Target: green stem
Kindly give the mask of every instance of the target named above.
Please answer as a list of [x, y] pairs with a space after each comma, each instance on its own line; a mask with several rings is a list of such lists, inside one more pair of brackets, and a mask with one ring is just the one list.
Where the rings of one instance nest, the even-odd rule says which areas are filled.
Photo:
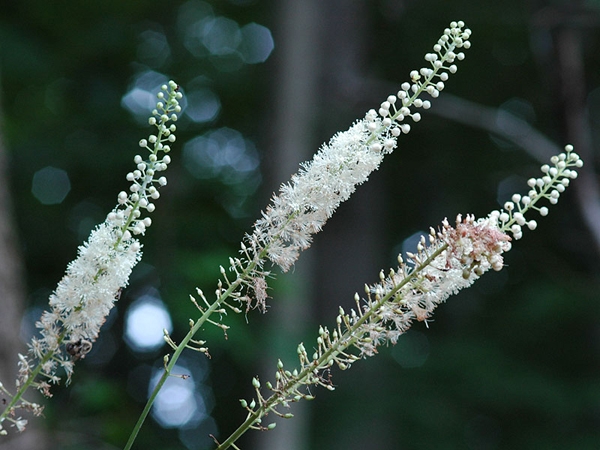
[[260, 407], [250, 413], [246, 419], [223, 443], [219, 444], [216, 450], [224, 450], [230, 447], [260, 419], [288, 398], [289, 394], [304, 384], [304, 380], [318, 367], [323, 367], [336, 355], [344, 351], [356, 343], [359, 337], [355, 335], [360, 328], [372, 315], [379, 307], [388, 302], [407, 284], [419, 273], [423, 270], [449, 246], [445, 242], [422, 263], [418, 266], [397, 285], [378, 301], [335, 341], [331, 347], [316, 360], [309, 364], [295, 377], [289, 381], [279, 390], [262, 403]]
[[147, 417], [154, 402], [160, 390], [166, 381], [180, 356], [191, 340], [213, 313], [217, 311], [225, 300], [228, 299], [249, 276], [254, 270], [266, 254], [267, 250], [263, 249], [256, 259], [250, 262], [239, 277], [232, 283], [228, 287], [219, 297], [216, 301], [211, 304], [194, 324], [186, 335], [179, 344], [170, 358], [163, 374], [151, 394], [123, 450], [130, 450], [144, 422]]
[[209, 316], [213, 314], [220, 305], [220, 301], [217, 301], [212, 304], [190, 330], [175, 350], [168, 363], [163, 374], [151, 394], [123, 450], [130, 450], [144, 422], [147, 417], [154, 402], [160, 390], [166, 381], [171, 372], [184, 349]]
[[0, 423], [5, 419], [6, 419], [13, 409], [21, 399], [24, 394], [29, 387], [34, 381], [37, 376], [40, 372], [42, 368], [42, 364], [48, 361], [53, 354], [49, 353], [44, 356], [44, 357], [36, 367], [29, 375], [26, 382], [22, 384], [18, 391], [17, 391], [0, 416]]

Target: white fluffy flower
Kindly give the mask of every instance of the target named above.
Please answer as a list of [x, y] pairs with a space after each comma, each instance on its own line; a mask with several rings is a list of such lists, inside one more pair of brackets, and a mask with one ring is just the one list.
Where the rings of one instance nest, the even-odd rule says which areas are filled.
[[[141, 258], [141, 243], [132, 235], [143, 234], [153, 221], [148, 217], [142, 217], [142, 209], [152, 213], [154, 205], [151, 201], [159, 198], [158, 186], [167, 185], [165, 176], [155, 178], [156, 173], [166, 170], [171, 158], [166, 153], [171, 149], [163, 143], [174, 141], [175, 125], [167, 123], [177, 120], [177, 112], [182, 111], [178, 101], [183, 97], [176, 83], [172, 82], [161, 87], [164, 92], [158, 96], [166, 102], [158, 102], [150, 123], [157, 128], [156, 135], [151, 135], [148, 140], [142, 139], [139, 144], [150, 152], [146, 160], [140, 155], [133, 157], [137, 168], [125, 177], [131, 183], [130, 194], [122, 192], [118, 195], [116, 208], [108, 214], [106, 220], [91, 232], [88, 241], [78, 248], [78, 257], [68, 265], [65, 275], [49, 299], [50, 310], [44, 312], [36, 325], [40, 330], [41, 337], [34, 337], [29, 345], [31, 361], [23, 356], [20, 363], [20, 375], [16, 385], [26, 386], [30, 383], [46, 395], [50, 395], [50, 384], [57, 384], [60, 379], [56, 374], [59, 366], [65, 370], [68, 382], [72, 374], [74, 363], [89, 352], [122, 289], [126, 287], [133, 268]], [[44, 377], [44, 381], [33, 380], [39, 373]], [[25, 401], [21, 399], [21, 406]]]
[[355, 190], [357, 185], [364, 183], [372, 172], [377, 169], [385, 154], [380, 150], [373, 150], [368, 142], [372, 135], [363, 120], [356, 123], [348, 131], [336, 134], [327, 145], [323, 146], [310, 162], [304, 163], [288, 184], [282, 185], [279, 196], [275, 196], [261, 219], [256, 222], [253, 238], [258, 242], [268, 243], [268, 257], [284, 270], [288, 270], [298, 257], [300, 251], [310, 246], [312, 235], [318, 232], [340, 204], [348, 199]]
[[[285, 272], [295, 263], [301, 251], [309, 247], [314, 234], [318, 232], [340, 204], [348, 199], [358, 185], [364, 183], [372, 172], [378, 168], [385, 154], [390, 153], [396, 148], [399, 135], [410, 132], [410, 125], [404, 122], [410, 117], [415, 123], [421, 119], [421, 115], [410, 108], [429, 108], [431, 102], [418, 98], [426, 92], [434, 99], [444, 87], [443, 81], [448, 80], [448, 73], [456, 72], [455, 59], [464, 60], [464, 52], [455, 53], [457, 49], [469, 49], [471, 31], [461, 22], [452, 22], [434, 47], [434, 53], [428, 53], [425, 58], [430, 66], [411, 72], [411, 83], [404, 82], [396, 95], [390, 95], [380, 106], [378, 110], [372, 109], [348, 130], [337, 134], [309, 162], [304, 163], [288, 184], [282, 185], [279, 194], [275, 196], [261, 219], [256, 222], [253, 234], [247, 240], [249, 247], [265, 255]], [[257, 266], [263, 266], [259, 258], [250, 258]]]
[[65, 276], [59, 283], [49, 302], [52, 309], [51, 316], [60, 318], [69, 340], [85, 339], [93, 341], [97, 338], [100, 328], [113, 305], [119, 291], [127, 285], [130, 274], [133, 268], [141, 258], [140, 245], [136, 239], [121, 240], [119, 229], [108, 221], [98, 226], [91, 234], [87, 243], [79, 247], [78, 257], [68, 265]]

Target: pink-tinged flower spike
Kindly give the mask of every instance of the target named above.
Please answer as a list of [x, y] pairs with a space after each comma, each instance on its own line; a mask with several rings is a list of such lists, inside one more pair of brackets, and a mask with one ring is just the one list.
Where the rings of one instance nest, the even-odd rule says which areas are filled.
[[536, 221], [524, 219], [531, 208], [546, 216], [547, 208], [538, 206], [537, 202], [543, 198], [554, 204], [571, 180], [577, 177], [576, 169], [584, 164], [569, 144], [563, 153], [551, 159], [552, 166], [542, 165], [543, 178], [529, 180], [530, 191], [527, 196], [514, 195], [501, 212], [494, 211], [486, 218], [476, 220], [473, 216], [457, 217], [455, 226], [444, 220], [439, 230], [430, 229], [429, 236], [420, 238], [416, 253], [407, 253], [407, 263], [399, 256], [399, 267], [386, 273], [380, 271], [378, 283], [365, 287], [365, 298], [355, 295], [356, 308], [347, 313], [341, 307], [333, 330], [320, 326], [314, 352], [310, 355], [305, 346], [300, 344], [297, 350], [300, 366], [292, 371], [286, 370], [280, 360], [277, 365], [274, 383], [267, 382], [266, 387], [272, 394], [265, 398], [261, 391], [261, 384], [256, 377], [251, 381], [257, 397], [251, 401], [240, 401], [248, 414], [246, 420], [219, 449], [231, 444], [247, 429], [271, 429], [275, 425], [263, 426], [262, 419], [270, 412], [285, 419], [293, 415], [280, 411], [291, 403], [303, 399], [310, 400], [315, 397], [305, 388], [316, 384], [334, 391], [329, 369], [334, 365], [344, 370], [363, 357], [375, 355], [382, 344], [395, 344], [401, 335], [407, 331], [415, 320], [427, 322], [436, 307], [450, 296], [469, 286], [490, 269], [497, 271], [503, 269], [503, 254], [511, 248], [510, 232], [515, 240], [521, 237], [521, 225], [535, 230]]
[[42, 408], [23, 399], [23, 394], [29, 386], [34, 386], [46, 396], [51, 396], [50, 386], [59, 382], [58, 368], [62, 367], [66, 374], [68, 383], [72, 376], [74, 364], [77, 360], [85, 358], [98, 336], [101, 327], [123, 288], [127, 286], [130, 273], [141, 257], [141, 244], [133, 235], [142, 235], [151, 224], [151, 218], [143, 216], [143, 211], [150, 213], [155, 209], [153, 201], [159, 198], [158, 187], [166, 185], [166, 177], [157, 175], [165, 170], [171, 159], [167, 154], [170, 150], [169, 144], [175, 141], [176, 126], [170, 122], [177, 121], [177, 113], [181, 111], [179, 100], [182, 96], [176, 83], [172, 81], [162, 87], [157, 104], [149, 123], [157, 128], [157, 133], [139, 142], [140, 146], [150, 152], [146, 160], [138, 154], [134, 159], [137, 168], [126, 176], [131, 183], [130, 193], [122, 192], [118, 195], [118, 205], [97, 228], [92, 231], [88, 241], [79, 248], [77, 258], [68, 265], [65, 275], [49, 299], [50, 310], [44, 312], [36, 325], [40, 330], [41, 337], [34, 337], [29, 345], [29, 357], [19, 355], [19, 377], [16, 383], [17, 393], [13, 396], [0, 384], [0, 389], [12, 398], [0, 417], [0, 432], [4, 420], [11, 421], [21, 432], [27, 422], [23, 419], [13, 419], [16, 409], [21, 408], [30, 410], [39, 415]]

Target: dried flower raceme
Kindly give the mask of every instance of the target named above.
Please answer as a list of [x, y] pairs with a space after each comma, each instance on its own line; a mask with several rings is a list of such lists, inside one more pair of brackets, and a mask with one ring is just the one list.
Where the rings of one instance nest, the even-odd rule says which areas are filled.
[[57, 371], [61, 366], [66, 374], [68, 383], [72, 375], [75, 361], [84, 358], [97, 338], [101, 327], [123, 288], [127, 286], [130, 273], [141, 257], [141, 244], [134, 236], [143, 234], [152, 221], [143, 211], [150, 213], [155, 209], [153, 201], [159, 198], [158, 187], [166, 185], [166, 178], [158, 174], [166, 170], [171, 158], [167, 154], [175, 137], [177, 115], [181, 110], [179, 100], [182, 96], [176, 83], [172, 81], [162, 87], [156, 108], [148, 122], [157, 128], [157, 132], [138, 144], [149, 151], [148, 159], [136, 154], [134, 161], [137, 168], [126, 176], [131, 183], [129, 194], [123, 191], [118, 196], [118, 205], [97, 228], [92, 231], [87, 242], [79, 248], [77, 258], [68, 265], [65, 275], [49, 299], [50, 310], [44, 312], [40, 320], [36, 325], [40, 330], [41, 337], [34, 337], [29, 345], [29, 356], [19, 355], [19, 377], [16, 384], [17, 392], [13, 397], [1, 384], [0, 389], [13, 399], [0, 417], [0, 432], [6, 432], [2, 427], [2, 420], [11, 421], [21, 432], [27, 420], [13, 418], [17, 408], [25, 408], [39, 415], [43, 408], [25, 400], [22, 395], [29, 386], [33, 386], [47, 396], [51, 396], [50, 386], [61, 381]]
[[395, 344], [400, 336], [408, 330], [414, 321], [427, 321], [435, 308], [450, 296], [469, 286], [491, 268], [496, 271], [503, 269], [503, 254], [511, 249], [511, 239], [521, 239], [523, 225], [532, 230], [538, 225], [535, 221], [524, 217], [535, 209], [544, 217], [549, 210], [536, 204], [544, 198], [554, 205], [563, 191], [577, 175], [576, 168], [582, 167], [583, 162], [568, 144], [564, 152], [550, 160], [552, 164], [542, 166], [543, 177], [528, 180], [531, 189], [525, 197], [516, 193], [501, 211], [493, 211], [487, 218], [477, 219], [473, 216], [458, 216], [454, 227], [445, 219], [438, 231], [431, 229], [428, 237], [422, 237], [415, 253], [408, 253], [406, 262], [399, 256], [399, 267], [386, 275], [382, 270], [379, 283], [365, 287], [366, 298], [355, 295], [356, 308], [347, 313], [341, 307], [333, 331], [321, 326], [314, 353], [310, 356], [303, 344], [298, 345], [300, 367], [292, 371], [286, 370], [279, 360], [274, 383], [265, 384], [273, 394], [266, 399], [260, 391], [261, 385], [256, 377], [252, 382], [257, 398], [249, 402], [242, 400], [242, 405], [248, 412], [247, 419], [233, 435], [218, 448], [223, 449], [235, 442], [242, 428], [269, 429], [275, 425], [262, 426], [262, 418], [271, 412], [283, 418], [291, 417], [291, 413], [283, 413], [277, 409], [303, 399], [314, 399], [313, 395], [302, 387], [317, 385], [334, 390], [328, 371], [334, 364], [344, 371], [362, 357], [373, 356], [381, 344]]
[[[385, 155], [390, 153], [397, 147], [397, 137], [411, 131], [407, 119], [417, 122], [422, 118], [417, 109], [429, 109], [431, 102], [420, 98], [424, 92], [434, 99], [438, 96], [450, 74], [457, 71], [456, 61], [464, 59], [465, 55], [461, 50], [470, 48], [471, 31], [460, 21], [450, 24], [433, 48], [434, 52], [424, 56], [429, 66], [410, 72], [410, 82], [403, 83], [397, 95], [391, 95], [380, 106], [378, 110], [371, 110], [348, 130], [337, 134], [315, 154], [312, 160], [303, 164], [297, 174], [293, 175], [290, 182], [281, 186], [279, 194], [274, 196], [266, 210], [255, 224], [253, 233], [247, 236], [242, 246], [242, 257], [231, 260], [231, 268], [238, 276], [243, 273], [248, 281], [240, 283], [247, 291], [245, 295], [235, 290], [232, 296], [245, 303], [249, 309], [253, 301], [255, 306], [264, 309], [266, 295], [257, 295], [252, 284], [258, 279], [265, 279], [270, 273], [262, 268], [267, 258], [284, 271], [288, 271], [298, 258], [300, 252], [311, 245], [312, 236], [319, 231], [341, 203], [347, 200], [359, 185], [365, 182], [373, 171], [377, 170]], [[227, 287], [232, 285], [226, 280]]]

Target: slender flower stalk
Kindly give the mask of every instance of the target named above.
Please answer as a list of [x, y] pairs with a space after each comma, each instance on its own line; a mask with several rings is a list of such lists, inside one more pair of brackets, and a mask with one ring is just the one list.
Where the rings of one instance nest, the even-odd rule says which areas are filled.
[[226, 331], [229, 327], [220, 321], [228, 311], [239, 313], [255, 308], [266, 310], [268, 284], [266, 280], [272, 274], [264, 267], [269, 261], [287, 272], [299, 257], [300, 252], [310, 247], [313, 234], [318, 233], [340, 204], [348, 199], [358, 186], [368, 180], [369, 175], [378, 168], [384, 157], [396, 148], [398, 136], [409, 132], [411, 128], [405, 120], [419, 121], [421, 116], [417, 109], [430, 109], [431, 101], [420, 98], [425, 93], [436, 99], [444, 88], [449, 75], [457, 72], [456, 62], [465, 59], [463, 49], [469, 49], [471, 32], [461, 20], [450, 24], [425, 58], [429, 66], [410, 72], [410, 82], [403, 83], [396, 95], [390, 95], [380, 106], [378, 110], [372, 109], [345, 132], [338, 133], [314, 155], [313, 159], [301, 165], [300, 169], [287, 184], [283, 184], [255, 225], [252, 233], [246, 236], [241, 244], [240, 257], [229, 259], [229, 271], [220, 266], [222, 279], [218, 283], [212, 304], [201, 290], [196, 291], [201, 301], [190, 295], [191, 300], [203, 315], [195, 321], [190, 319], [190, 330], [179, 344], [175, 343], [165, 330], [165, 340], [174, 350], [173, 356], [165, 357], [165, 371], [151, 394], [141, 415], [132, 432], [124, 450], [131, 448], [159, 392], [175, 365], [183, 349], [187, 348], [209, 354], [204, 341], [193, 339], [197, 332], [208, 322]]
[[408, 117], [417, 122], [422, 118], [416, 109], [430, 107], [430, 101], [420, 99], [421, 93], [426, 92], [435, 99], [443, 89], [450, 73], [456, 73], [455, 60], [464, 60], [464, 54], [456, 49], [470, 49], [470, 29], [463, 29], [464, 22], [452, 22], [434, 47], [434, 53], [428, 53], [424, 58], [432, 65], [410, 73], [411, 82], [404, 83], [397, 95], [391, 95], [380, 106], [379, 111], [370, 110], [363, 119], [356, 122], [348, 131], [336, 134], [327, 145], [323, 146], [310, 162], [303, 164], [300, 171], [293, 176], [290, 183], [282, 185], [279, 195], [275, 196], [261, 219], [256, 223], [254, 233], [247, 239], [254, 249], [266, 249], [268, 258], [286, 272], [297, 259], [299, 252], [310, 246], [312, 235], [318, 232], [340, 204], [349, 198], [357, 186], [367, 181], [370, 174], [378, 168], [385, 155], [390, 153], [397, 147], [397, 139], [401, 134], [410, 132], [410, 125], [405, 122]]
[[265, 426], [261, 421], [270, 413], [285, 418], [294, 417], [291, 413], [281, 411], [291, 403], [315, 398], [307, 387], [321, 386], [334, 391], [329, 369], [335, 365], [343, 370], [350, 368], [352, 364], [362, 358], [375, 355], [378, 347], [384, 344], [395, 344], [400, 336], [408, 330], [414, 321], [426, 321], [432, 314], [434, 309], [451, 295], [470, 285], [491, 268], [497, 272], [503, 268], [503, 254], [511, 249], [511, 239], [521, 239], [523, 225], [532, 230], [537, 227], [537, 221], [524, 218], [532, 209], [544, 216], [548, 213], [547, 207], [536, 204], [544, 198], [554, 205], [570, 181], [578, 176], [575, 168], [582, 168], [583, 162], [569, 144], [563, 153], [550, 159], [552, 164], [542, 166], [543, 177], [528, 180], [530, 190], [525, 197], [515, 193], [501, 211], [493, 211], [485, 218], [476, 220], [474, 216], [458, 217], [453, 228], [446, 219], [438, 231], [431, 229], [428, 237], [422, 237], [415, 253], [409, 253], [407, 262], [398, 256], [399, 267], [386, 274], [381, 270], [378, 283], [365, 287], [365, 298], [355, 295], [356, 308], [347, 313], [340, 307], [334, 328], [320, 327], [314, 352], [310, 355], [302, 343], [298, 346], [299, 368], [288, 371], [280, 360], [277, 364], [274, 383], [267, 382], [266, 387], [272, 394], [265, 398], [261, 391], [261, 384], [256, 377], [251, 380], [257, 397], [251, 401], [241, 400], [242, 407], [248, 411], [247, 418], [234, 433], [216, 448], [222, 450], [234, 446], [237, 439], [249, 429], [268, 430], [275, 427], [275, 421]]
[[11, 399], [0, 416], [0, 433], [6, 435], [7, 431], [2, 425], [5, 420], [12, 423], [19, 431], [23, 431], [27, 421], [20, 417], [15, 417], [18, 409], [26, 409], [39, 416], [43, 409], [40, 405], [29, 402], [23, 397], [28, 388], [33, 387], [49, 397], [51, 385], [60, 383], [59, 367], [66, 373], [66, 384], [70, 382], [76, 361], [85, 358], [98, 336], [101, 327], [123, 288], [127, 286], [130, 273], [141, 257], [141, 244], [135, 235], [144, 235], [152, 220], [146, 215], [155, 209], [154, 201], [160, 197], [158, 188], [167, 184], [166, 178], [158, 174], [166, 170], [171, 159], [167, 154], [175, 137], [177, 113], [181, 111], [178, 100], [182, 97], [177, 85], [172, 81], [162, 87], [157, 106], [148, 122], [157, 128], [157, 132], [138, 144], [149, 152], [147, 159], [137, 154], [134, 159], [137, 168], [126, 177], [131, 184], [129, 194], [123, 191], [118, 196], [118, 203], [114, 210], [107, 215], [106, 220], [92, 231], [87, 242], [78, 248], [78, 257], [68, 265], [65, 275], [49, 299], [50, 310], [44, 312], [36, 324], [41, 336], [32, 338], [27, 356], [19, 354], [19, 376], [16, 382], [16, 392], [13, 396], [4, 385], [0, 384], [0, 390]]
[[252, 234], [247, 235], [242, 245], [242, 258], [230, 261], [230, 269], [238, 275], [247, 271], [251, 279], [243, 283], [250, 295], [240, 295], [237, 299], [250, 306], [264, 308], [266, 297], [266, 276], [270, 274], [262, 269], [267, 259], [285, 271], [289, 270], [298, 258], [300, 252], [310, 247], [313, 234], [318, 233], [340, 204], [348, 199], [358, 186], [368, 180], [369, 175], [378, 168], [385, 155], [391, 153], [397, 146], [397, 137], [410, 132], [411, 126], [406, 122], [409, 117], [416, 123], [422, 118], [417, 109], [430, 109], [431, 101], [421, 99], [423, 93], [427, 93], [432, 98], [437, 98], [444, 87], [449, 75], [457, 72], [456, 61], [464, 59], [465, 55], [461, 50], [470, 48], [471, 29], [465, 28], [464, 21], [452, 22], [425, 58], [429, 66], [410, 72], [410, 82], [403, 83], [396, 95], [391, 95], [380, 105], [379, 110], [371, 109], [347, 131], [338, 133], [316, 153], [312, 160], [302, 164], [298, 173], [292, 176], [291, 181], [281, 186], [279, 194], [273, 196], [270, 204], [256, 223]]

